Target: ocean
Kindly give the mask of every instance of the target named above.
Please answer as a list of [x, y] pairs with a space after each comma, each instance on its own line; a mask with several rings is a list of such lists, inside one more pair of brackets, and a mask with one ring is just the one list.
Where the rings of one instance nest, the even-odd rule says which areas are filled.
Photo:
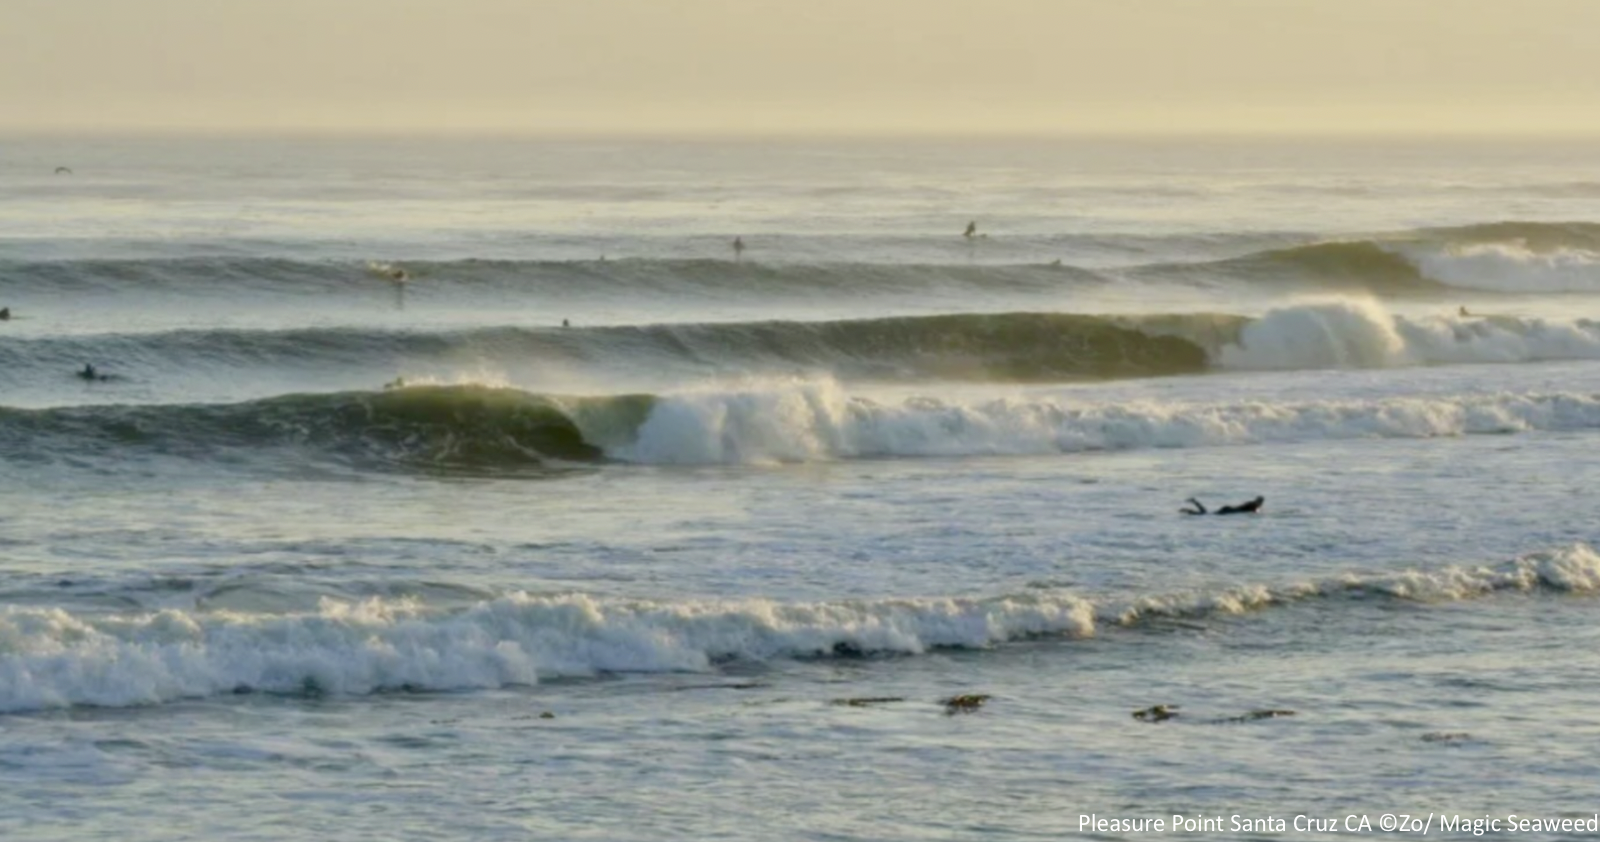
[[[1329, 838], [1426, 819], [1432, 836], [1570, 837], [1516, 822], [1592, 818], [1600, 750], [1596, 445], [1600, 445], [1600, 152], [1591, 144], [1527, 140], [1238, 140], [28, 139], [0, 143], [0, 424], [0, 838], [7, 840], [1027, 840], [1151, 838]], [[1260, 496], [1257, 514], [1186, 517], [1188, 497], [1214, 508]]]

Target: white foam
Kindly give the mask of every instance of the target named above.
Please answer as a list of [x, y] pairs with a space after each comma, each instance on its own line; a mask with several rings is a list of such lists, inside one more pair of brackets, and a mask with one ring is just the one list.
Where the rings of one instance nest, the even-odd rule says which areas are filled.
[[838, 646], [857, 651], [919, 653], [931, 647], [982, 647], [1033, 634], [1091, 634], [1094, 622], [1087, 603], [1070, 594], [1037, 594], [987, 599], [948, 598], [796, 604], [760, 600], [670, 603], [597, 599], [581, 595], [551, 597], [514, 594], [453, 613], [402, 602], [325, 603], [316, 614], [273, 615], [170, 611], [123, 617], [79, 617], [58, 609], [10, 608], [0, 615], [0, 712], [76, 705], [129, 706], [229, 693], [243, 686], [260, 691], [359, 694], [394, 688], [467, 689], [535, 684], [541, 676], [585, 676], [608, 671], [702, 671], [721, 659], [769, 660], [773, 658], [833, 654]]
[[1402, 254], [1412, 261], [1425, 277], [1447, 285], [1466, 289], [1513, 293], [1600, 292], [1600, 253], [1582, 249], [1564, 248], [1546, 251], [1535, 251], [1519, 240], [1505, 243], [1490, 243], [1451, 247], [1443, 250], [1425, 250], [1415, 247], [1402, 249]]
[[1365, 438], [1417, 438], [1542, 430], [1570, 430], [1600, 427], [1600, 396], [1574, 393], [1520, 394], [1515, 393], [1300, 402], [1137, 402], [1072, 404], [1068, 398], [1004, 399], [962, 404], [921, 397], [888, 404], [849, 395], [835, 381], [817, 380], [699, 390], [662, 396], [631, 443], [608, 447], [607, 455], [620, 460], [658, 464], [753, 464], [820, 461], [857, 458], [1043, 454], [1126, 449], [1221, 446], [1262, 443]]
[[1464, 600], [1504, 591], [1592, 591], [1600, 589], [1600, 555], [1582, 544], [1527, 556], [1503, 565], [1344, 576], [1287, 585], [1246, 585], [1205, 592], [1093, 599], [1067, 591], [1038, 589], [1021, 595], [787, 603], [763, 599], [668, 602], [513, 594], [455, 611], [405, 601], [326, 602], [315, 612], [281, 615], [171, 610], [135, 615], [75, 615], [61, 609], [11, 606], [0, 612], [0, 713], [78, 705], [133, 706], [228, 693], [244, 687], [267, 692], [361, 694], [387, 689], [476, 689], [533, 684], [543, 678], [615, 671], [703, 671], [723, 660], [763, 661], [849, 652], [920, 653], [936, 647], [983, 648], [1038, 635], [1081, 637], [1095, 634], [1098, 626], [1131, 626], [1159, 617], [1201, 618], [1353, 593], [1423, 601]]
[[1344, 368], [1387, 368], [1445, 364], [1512, 363], [1560, 360], [1600, 359], [1600, 323], [1584, 319], [1570, 321], [1496, 316], [1411, 318], [1393, 315], [1373, 300], [1335, 299], [1310, 302], [1274, 309], [1244, 327], [1237, 343], [1225, 346], [1216, 356], [1220, 367], [1238, 370], [1298, 370]]
[[1600, 590], [1600, 554], [1584, 543], [1533, 553], [1499, 566], [1449, 567], [1426, 571], [1414, 570], [1373, 574], [1351, 574], [1278, 586], [1248, 585], [1215, 592], [1154, 596], [1123, 602], [1107, 602], [1096, 606], [1096, 617], [1102, 624], [1133, 625], [1154, 617], [1202, 617], [1218, 614], [1236, 614], [1318, 598], [1334, 598], [1344, 594], [1385, 596], [1404, 600], [1431, 603], [1463, 601], [1488, 596], [1499, 592], [1547, 589], [1559, 592], [1591, 592]]

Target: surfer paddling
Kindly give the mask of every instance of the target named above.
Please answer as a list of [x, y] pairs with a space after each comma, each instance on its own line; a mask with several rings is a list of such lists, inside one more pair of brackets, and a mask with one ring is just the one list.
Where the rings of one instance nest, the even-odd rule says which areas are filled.
[[1180, 508], [1181, 513], [1192, 515], [1203, 515], [1207, 514], [1226, 515], [1258, 512], [1264, 502], [1264, 496], [1258, 496], [1250, 500], [1236, 505], [1224, 506], [1214, 511], [1208, 511], [1195, 497], [1187, 500], [1194, 508]]

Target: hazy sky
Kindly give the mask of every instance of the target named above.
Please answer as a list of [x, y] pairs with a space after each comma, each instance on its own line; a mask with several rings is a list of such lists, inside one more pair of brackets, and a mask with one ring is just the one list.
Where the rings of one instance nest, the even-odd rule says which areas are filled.
[[561, 0], [0, 0], [0, 130], [361, 130], [817, 133], [940, 132], [1459, 132], [1600, 133], [1600, 0]]

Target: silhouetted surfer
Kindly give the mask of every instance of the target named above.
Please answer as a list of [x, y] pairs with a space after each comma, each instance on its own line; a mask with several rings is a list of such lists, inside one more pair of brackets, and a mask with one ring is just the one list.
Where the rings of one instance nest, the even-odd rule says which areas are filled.
[[1235, 506], [1224, 506], [1217, 510], [1215, 514], [1222, 515], [1245, 513], [1255, 513], [1260, 509], [1264, 502], [1264, 496], [1257, 496], [1257, 497]]
[[9, 307], [4, 308], [0, 308], [0, 321], [7, 321], [11, 319], [11, 313]]
[[109, 380], [109, 375], [105, 375], [98, 372], [92, 364], [86, 363], [83, 369], [76, 373], [79, 378], [89, 382]]
[[737, 236], [731, 245], [734, 252], [736, 260], [740, 260], [745, 249], [745, 245], [742, 241], [742, 237]]
[[1222, 507], [1210, 513], [1196, 498], [1190, 498], [1186, 501], [1192, 504], [1194, 508], [1183, 508], [1179, 511], [1189, 515], [1203, 515], [1207, 514], [1226, 515], [1244, 513], [1256, 513], [1264, 503], [1264, 496], [1260, 496], [1240, 504]]
[[976, 221], [970, 221], [963, 234], [964, 237], [970, 239], [977, 236]]
[[570, 328], [570, 321], [565, 318], [562, 321], [562, 328]]
[[1469, 317], [1470, 314], [1467, 308], [1463, 305], [1459, 307], [1459, 317]]

